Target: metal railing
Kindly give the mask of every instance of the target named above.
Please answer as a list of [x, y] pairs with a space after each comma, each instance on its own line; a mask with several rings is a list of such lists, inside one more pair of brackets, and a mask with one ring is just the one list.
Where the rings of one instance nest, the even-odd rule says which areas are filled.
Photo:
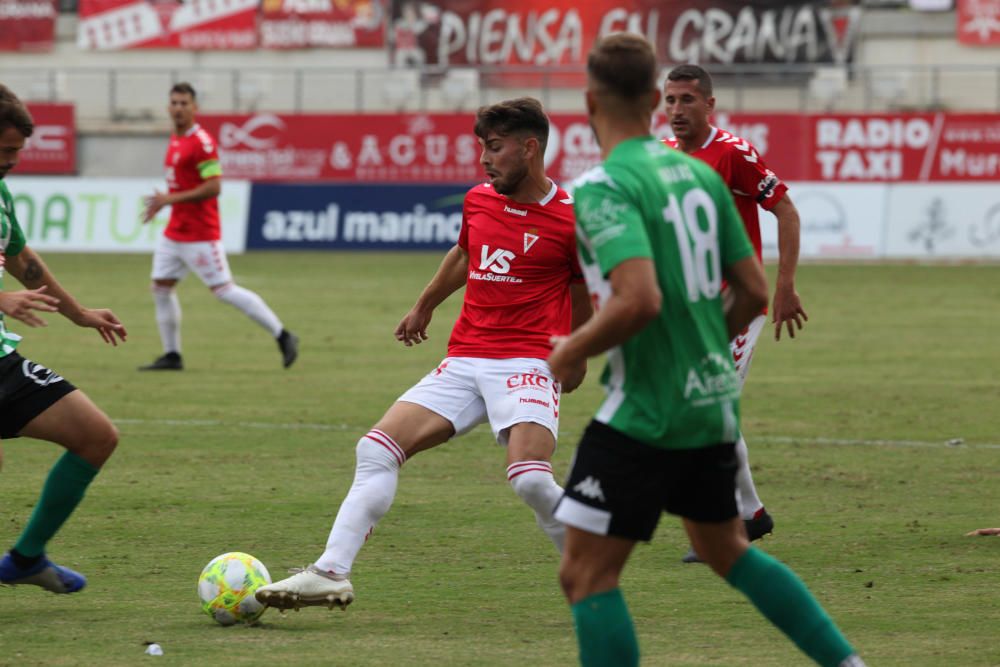
[[[202, 110], [236, 112], [266, 111], [311, 113], [332, 112], [426, 111], [468, 110], [486, 103], [518, 95], [536, 95], [550, 111], [579, 111], [582, 107], [583, 74], [579, 68], [538, 68], [514, 67], [466, 69], [340, 68], [200, 68], [193, 71], [174, 68], [132, 67], [60, 69], [19, 67], [7, 71], [0, 63], [0, 79], [29, 100], [74, 102], [79, 123], [135, 124], [163, 120], [167, 89], [176, 81], [190, 80], [198, 90]], [[747, 66], [712, 67], [719, 107], [728, 111], [842, 111], [955, 110], [1000, 111], [1000, 65], [855, 65], [839, 66], [755, 65]]]

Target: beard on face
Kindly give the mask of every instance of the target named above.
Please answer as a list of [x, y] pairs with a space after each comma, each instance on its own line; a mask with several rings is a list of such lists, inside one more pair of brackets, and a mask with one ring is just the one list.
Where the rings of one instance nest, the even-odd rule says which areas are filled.
[[513, 168], [505, 175], [497, 178], [494, 183], [494, 190], [500, 194], [505, 195], [513, 193], [527, 176], [528, 172], [527, 165], [521, 165], [517, 168]]

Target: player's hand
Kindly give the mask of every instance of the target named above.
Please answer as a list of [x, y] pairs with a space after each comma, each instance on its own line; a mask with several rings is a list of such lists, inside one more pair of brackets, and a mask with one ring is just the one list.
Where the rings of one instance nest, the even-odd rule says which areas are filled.
[[561, 385], [562, 393], [570, 393], [579, 387], [584, 381], [587, 371], [587, 363], [585, 359], [577, 363], [576, 367], [570, 370], [570, 376]]
[[73, 320], [78, 326], [96, 329], [106, 343], [117, 346], [119, 340], [124, 343], [127, 338], [127, 331], [111, 310], [107, 309], [83, 309], [80, 315]]
[[432, 318], [432, 312], [425, 312], [415, 308], [406, 314], [397, 327], [394, 333], [397, 340], [402, 342], [405, 346], [409, 347], [415, 344], [419, 344], [429, 338], [426, 330]]
[[795, 331], [803, 328], [804, 322], [808, 321], [808, 317], [802, 306], [799, 296], [792, 285], [784, 286], [780, 285], [776, 288], [772, 308], [772, 321], [775, 325], [775, 341], [780, 340], [783, 326], [787, 326], [788, 334], [791, 338], [795, 338]]
[[993, 536], [1000, 535], [1000, 528], [982, 528], [970, 532], [965, 535], [969, 536]]
[[32, 327], [44, 327], [48, 324], [33, 311], [50, 312], [56, 312], [59, 299], [46, 293], [47, 286], [43, 286], [36, 289], [17, 291], [0, 291], [0, 312], [12, 317]]
[[[552, 336], [550, 340], [553, 348], [547, 360], [550, 369], [556, 381], [562, 385], [564, 391], [568, 393], [579, 386], [583, 379], [586, 369], [586, 359], [575, 359], [566, 344], [570, 336]], [[580, 363], [583, 363], [583, 374], [580, 373]]]
[[167, 199], [168, 195], [155, 189], [154, 194], [144, 198], [145, 209], [142, 219], [143, 224], [150, 222], [160, 210], [170, 203]]

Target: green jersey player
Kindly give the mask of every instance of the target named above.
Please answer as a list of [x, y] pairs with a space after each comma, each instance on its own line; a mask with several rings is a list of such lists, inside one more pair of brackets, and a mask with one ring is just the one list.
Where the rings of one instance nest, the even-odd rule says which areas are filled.
[[[0, 585], [33, 584], [56, 593], [74, 593], [85, 587], [86, 579], [75, 571], [53, 564], [46, 556], [46, 546], [81, 501], [87, 488], [118, 443], [118, 432], [110, 420], [90, 399], [61, 376], [19, 354], [16, 348], [21, 337], [6, 328], [5, 315], [32, 327], [45, 326], [39, 312], [58, 312], [79, 326], [96, 329], [107, 344], [126, 340], [126, 330], [110, 310], [84, 308], [61, 286], [38, 255], [27, 245], [15, 214], [12, 197], [2, 179], [17, 163], [19, 154], [33, 130], [33, 120], [23, 105], [10, 90], [0, 83], [0, 440], [22, 436], [57, 443], [67, 450], [50, 471], [32, 515], [11, 550], [0, 559]], [[5, 290], [2, 281], [5, 271], [19, 280], [27, 289], [16, 291]]]
[[[585, 358], [608, 350], [609, 362], [603, 378], [609, 394], [581, 439], [556, 517], [568, 525], [560, 578], [575, 618], [582, 665], [639, 665], [639, 650], [631, 619], [618, 586], [619, 576], [637, 540], [649, 541], [663, 511], [679, 515], [697, 553], [817, 663], [830, 666], [863, 665], [835, 625], [791, 569], [749, 545], [735, 501], [736, 443], [739, 434], [738, 381], [728, 348], [729, 340], [758, 314], [768, 301], [766, 279], [723, 182], [707, 165], [668, 148], [649, 134], [651, 116], [659, 101], [656, 58], [649, 43], [637, 35], [617, 34], [598, 40], [588, 58], [587, 108], [605, 162], [580, 178], [574, 190], [579, 251], [587, 281], [599, 304], [596, 316], [569, 336], [557, 339], [548, 363], [558, 380]], [[729, 284], [723, 299], [723, 277]]]

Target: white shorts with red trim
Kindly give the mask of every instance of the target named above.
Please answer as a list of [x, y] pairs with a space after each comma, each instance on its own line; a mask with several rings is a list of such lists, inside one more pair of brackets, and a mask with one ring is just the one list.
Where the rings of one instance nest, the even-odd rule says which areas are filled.
[[488, 421], [498, 444], [507, 445], [510, 428], [515, 424], [528, 422], [540, 424], [549, 430], [554, 438], [558, 437], [560, 390], [545, 360], [530, 358], [494, 359], [462, 357], [450, 357], [443, 360], [439, 366], [401, 396], [398, 400], [423, 406], [450, 421], [459, 436], [477, 425]]
[[179, 280], [185, 276], [190, 269], [207, 287], [214, 287], [229, 283], [232, 279], [225, 250], [221, 241], [185, 242], [177, 242], [162, 236], [158, 240], [154, 251], [151, 278], [155, 280]]
[[756, 344], [767, 320], [766, 315], [760, 314], [744, 330], [731, 341], [730, 348], [736, 369], [739, 376], [741, 389], [745, 383]]

